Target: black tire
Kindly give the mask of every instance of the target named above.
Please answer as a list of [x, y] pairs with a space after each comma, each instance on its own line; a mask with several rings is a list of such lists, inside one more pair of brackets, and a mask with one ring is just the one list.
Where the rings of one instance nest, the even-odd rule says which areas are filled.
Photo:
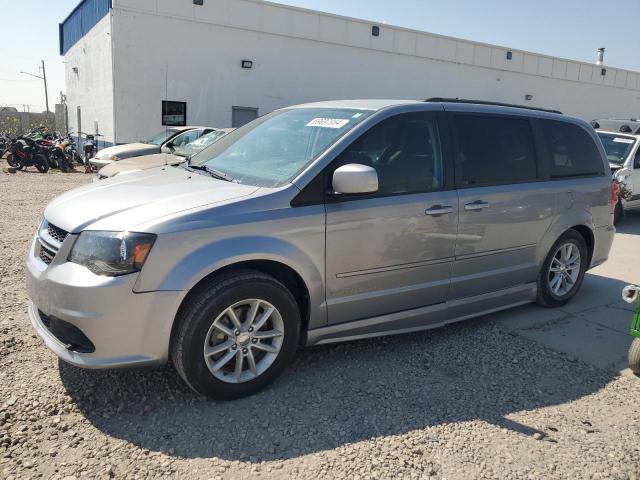
[[49, 169], [49, 164], [46, 156], [42, 154], [37, 154], [34, 158], [34, 165], [39, 172], [42, 173], [47, 173]]
[[48, 161], [50, 168], [60, 168], [60, 163], [57, 156], [56, 152], [52, 151], [49, 156]]
[[634, 338], [628, 353], [628, 363], [629, 367], [635, 375], [640, 376], [640, 338]]
[[[588, 265], [589, 259], [589, 252], [584, 238], [576, 230], [569, 230], [562, 235], [554, 244], [547, 256], [539, 273], [537, 281], [537, 303], [543, 307], [554, 308], [562, 306], [568, 303], [575, 295], [579, 290], [583, 281]], [[559, 296], [554, 293], [549, 284], [550, 267], [556, 253], [561, 246], [570, 242], [577, 247], [580, 253], [580, 269], [579, 274], [572, 288], [563, 295]]]
[[622, 202], [623, 201], [619, 199], [616, 205], [614, 212], [614, 225], [616, 225], [620, 223], [624, 220], [625, 214], [624, 208]]
[[[170, 350], [171, 357], [177, 371], [187, 384], [195, 391], [203, 396], [215, 399], [233, 399], [254, 394], [274, 381], [288, 364], [298, 346], [300, 334], [300, 312], [295, 299], [289, 290], [274, 278], [261, 272], [250, 270], [243, 270], [221, 274], [213, 278], [200, 288], [192, 293], [178, 313], [172, 335]], [[214, 321], [228, 307], [247, 299], [259, 299], [267, 301], [278, 310], [284, 325], [284, 334], [281, 347], [274, 361], [264, 372], [253, 379], [238, 383], [229, 383], [214, 376], [205, 362], [203, 349], [208, 332]]]
[[23, 169], [23, 165], [19, 158], [14, 155], [13, 153], [9, 153], [7, 157], [7, 161], [8, 165], [19, 170]]

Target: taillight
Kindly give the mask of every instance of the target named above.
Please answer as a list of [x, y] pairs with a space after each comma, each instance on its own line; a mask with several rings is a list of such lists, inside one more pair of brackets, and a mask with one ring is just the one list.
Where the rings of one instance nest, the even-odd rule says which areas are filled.
[[613, 213], [615, 212], [615, 208], [619, 200], [620, 186], [617, 181], [612, 181], [611, 186], [611, 212]]

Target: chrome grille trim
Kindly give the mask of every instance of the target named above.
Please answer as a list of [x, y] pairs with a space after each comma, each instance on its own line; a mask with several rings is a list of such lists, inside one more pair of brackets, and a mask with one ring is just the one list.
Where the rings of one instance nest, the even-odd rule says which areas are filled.
[[42, 243], [40, 243], [40, 246], [39, 257], [45, 264], [50, 265], [53, 260], [54, 259], [57, 252], [53, 251], [48, 248]]
[[62, 244], [69, 234], [70, 233], [52, 224], [48, 223], [47, 222], [47, 226], [46, 230], [48, 235], [52, 238]]
[[35, 254], [41, 261], [47, 265], [50, 265], [54, 259], [66, 238], [69, 236], [69, 232], [49, 223], [45, 220], [44, 220], [38, 231], [37, 240], [37, 245]]

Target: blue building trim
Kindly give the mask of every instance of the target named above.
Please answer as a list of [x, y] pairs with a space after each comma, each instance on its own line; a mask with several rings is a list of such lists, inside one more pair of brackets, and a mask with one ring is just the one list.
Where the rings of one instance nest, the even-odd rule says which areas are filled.
[[112, 0], [82, 0], [59, 26], [59, 37], [60, 55], [65, 55], [70, 48], [74, 45], [102, 19], [106, 15], [107, 15], [112, 7]]

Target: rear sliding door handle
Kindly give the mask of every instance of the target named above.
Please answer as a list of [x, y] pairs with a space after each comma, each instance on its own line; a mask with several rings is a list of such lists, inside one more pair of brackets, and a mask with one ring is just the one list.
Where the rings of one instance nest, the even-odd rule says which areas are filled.
[[437, 205], [426, 210], [425, 213], [426, 215], [435, 217], [444, 215], [449, 214], [453, 212], [453, 208], [450, 206], [445, 206]]
[[471, 203], [465, 204], [465, 207], [464, 207], [466, 211], [480, 211], [484, 209], [489, 207], [489, 203], [484, 201], [479, 200]]

